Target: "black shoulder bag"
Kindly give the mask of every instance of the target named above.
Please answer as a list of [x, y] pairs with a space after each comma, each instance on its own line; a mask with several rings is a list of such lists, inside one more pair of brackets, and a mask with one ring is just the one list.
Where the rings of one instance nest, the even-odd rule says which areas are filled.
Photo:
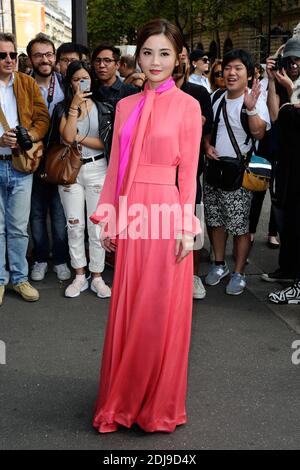
[[237, 155], [237, 158], [227, 157], [222, 157], [218, 160], [207, 159], [205, 171], [205, 180], [207, 183], [215, 188], [225, 191], [234, 191], [238, 189], [242, 186], [243, 178], [245, 167], [244, 159], [241, 153], [229, 123], [226, 107], [226, 102], [225, 97], [223, 97], [218, 107], [214, 122], [211, 143], [215, 146], [218, 125], [221, 111], [222, 110], [225, 123], [231, 142]]

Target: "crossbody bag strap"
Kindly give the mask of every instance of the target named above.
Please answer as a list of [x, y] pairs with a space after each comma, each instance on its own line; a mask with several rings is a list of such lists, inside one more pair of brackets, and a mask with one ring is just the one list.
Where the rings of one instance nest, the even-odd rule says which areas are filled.
[[1, 106], [1, 103], [0, 106], [0, 121], [2, 125], [5, 132], [10, 130], [10, 127], [7, 121]]
[[238, 144], [231, 127], [229, 121], [226, 106], [226, 102], [225, 99], [222, 108], [222, 109], [224, 120], [229, 137], [232, 145], [234, 149], [238, 159], [242, 161], [244, 160]]
[[220, 116], [223, 105], [223, 104], [225, 101], [225, 97], [223, 97], [220, 102], [218, 106], [214, 120], [212, 129], [211, 138], [210, 142], [212, 146], [215, 146], [216, 142], [216, 138], [217, 134], [218, 126], [220, 120]]

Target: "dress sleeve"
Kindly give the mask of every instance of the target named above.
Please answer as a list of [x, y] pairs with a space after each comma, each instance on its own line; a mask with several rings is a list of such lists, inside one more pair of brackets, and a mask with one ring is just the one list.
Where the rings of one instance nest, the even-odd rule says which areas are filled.
[[107, 221], [107, 209], [114, 211], [115, 207], [115, 197], [118, 173], [119, 161], [119, 141], [120, 119], [120, 106], [118, 102], [116, 109], [112, 145], [108, 169], [105, 180], [97, 206], [95, 211], [90, 218], [90, 219], [94, 224], [98, 224]]
[[185, 109], [185, 113], [182, 119], [183, 125], [180, 132], [180, 139], [179, 143], [180, 153], [180, 158], [178, 172], [178, 182], [180, 197], [181, 212], [182, 214], [181, 227], [178, 226], [178, 232], [183, 232], [190, 233], [195, 235], [202, 232], [199, 219], [194, 214], [196, 191], [196, 184], [197, 170], [201, 137], [202, 133], [201, 116], [201, 110], [198, 102], [195, 100], [189, 102]]

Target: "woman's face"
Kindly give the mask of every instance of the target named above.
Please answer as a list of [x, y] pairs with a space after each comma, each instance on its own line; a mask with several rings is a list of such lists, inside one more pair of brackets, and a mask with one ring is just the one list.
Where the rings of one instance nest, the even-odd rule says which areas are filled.
[[221, 64], [217, 64], [219, 65], [216, 65], [213, 72], [214, 76], [214, 80], [217, 88], [225, 88], [225, 86], [222, 69]]
[[80, 83], [80, 80], [89, 80], [90, 84], [89, 90], [91, 87], [91, 79], [89, 74], [86, 70], [82, 68], [74, 73], [72, 77], [71, 82], [74, 93], [77, 91]]
[[156, 88], [165, 81], [172, 76], [173, 69], [178, 63], [177, 55], [174, 47], [170, 40], [163, 34], [158, 34], [149, 37], [142, 46], [139, 56], [138, 62], [148, 81], [150, 88]]

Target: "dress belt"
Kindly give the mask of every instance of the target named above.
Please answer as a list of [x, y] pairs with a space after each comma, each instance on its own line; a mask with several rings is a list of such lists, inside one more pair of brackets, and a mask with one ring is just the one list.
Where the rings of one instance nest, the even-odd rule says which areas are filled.
[[164, 185], [175, 185], [176, 181], [176, 166], [163, 165], [141, 164], [137, 168], [136, 174], [134, 178], [134, 182], [139, 183], [161, 184]]
[[82, 158], [82, 164], [85, 164], [90, 162], [99, 160], [105, 157], [105, 155], [103, 152], [102, 154], [90, 157], [84, 158]]

